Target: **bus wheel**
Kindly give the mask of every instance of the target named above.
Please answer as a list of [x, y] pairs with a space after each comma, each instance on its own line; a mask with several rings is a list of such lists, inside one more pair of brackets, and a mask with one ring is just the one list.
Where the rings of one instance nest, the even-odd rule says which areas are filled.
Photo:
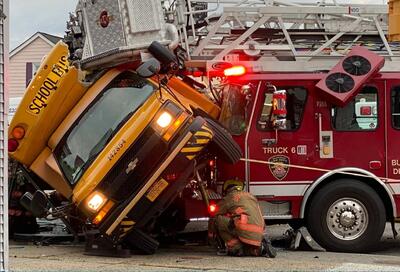
[[129, 244], [141, 252], [142, 254], [151, 255], [155, 253], [159, 246], [159, 242], [154, 239], [149, 235], [138, 229], [134, 227], [130, 232], [127, 237], [126, 240]]
[[384, 205], [377, 193], [368, 185], [357, 180], [349, 179], [339, 179], [324, 187], [316, 193], [311, 202], [306, 216], [308, 229], [315, 240], [328, 250], [344, 252], [364, 252], [372, 250], [374, 245], [379, 241], [384, 231], [386, 220], [386, 213]]
[[205, 118], [206, 122], [213, 131], [214, 132], [214, 136], [210, 147], [215, 154], [223, 159], [229, 163], [233, 164], [239, 161], [242, 156], [241, 148], [238, 145], [233, 139], [229, 132], [224, 128], [216, 121], [209, 118]]

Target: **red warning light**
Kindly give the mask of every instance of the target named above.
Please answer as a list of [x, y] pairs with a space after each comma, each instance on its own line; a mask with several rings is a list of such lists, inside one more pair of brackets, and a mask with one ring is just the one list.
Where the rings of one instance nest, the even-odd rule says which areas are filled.
[[211, 215], [213, 216], [218, 211], [218, 207], [217, 204], [213, 203], [210, 203], [208, 209], [208, 210], [210, 214]]
[[227, 76], [240, 76], [245, 74], [246, 72], [246, 70], [244, 66], [233, 66], [224, 70], [224, 75]]

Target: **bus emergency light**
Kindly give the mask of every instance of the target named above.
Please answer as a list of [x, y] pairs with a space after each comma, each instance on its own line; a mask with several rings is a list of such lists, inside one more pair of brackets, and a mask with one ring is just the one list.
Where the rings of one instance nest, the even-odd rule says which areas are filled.
[[8, 151], [11, 152], [12, 152], [16, 151], [19, 145], [18, 141], [15, 139], [12, 138], [8, 140]]
[[244, 66], [233, 66], [224, 70], [224, 75], [227, 76], [240, 76], [245, 74], [246, 72], [246, 70]]

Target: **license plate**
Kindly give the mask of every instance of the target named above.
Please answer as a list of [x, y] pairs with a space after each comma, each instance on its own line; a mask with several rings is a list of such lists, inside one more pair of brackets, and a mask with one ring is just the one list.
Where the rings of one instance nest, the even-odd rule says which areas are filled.
[[152, 202], [163, 192], [168, 185], [168, 182], [163, 179], [161, 179], [155, 183], [148, 191], [146, 197]]

